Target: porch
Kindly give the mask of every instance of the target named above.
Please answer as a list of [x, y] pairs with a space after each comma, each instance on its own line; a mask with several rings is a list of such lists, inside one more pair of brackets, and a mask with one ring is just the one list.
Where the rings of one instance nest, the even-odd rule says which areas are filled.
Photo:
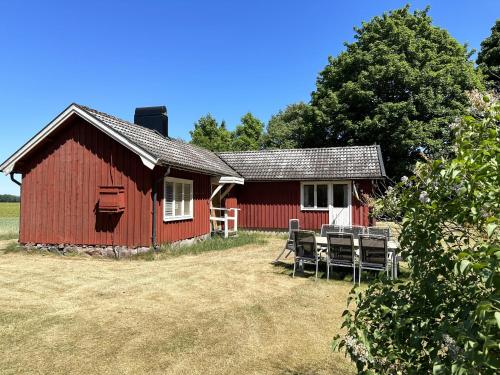
[[223, 202], [235, 185], [243, 185], [244, 181], [243, 178], [223, 176], [218, 178], [212, 178], [211, 184], [212, 186], [212, 193], [210, 199], [210, 226], [212, 234], [222, 235], [225, 238], [236, 234], [238, 230], [238, 208], [224, 207]]

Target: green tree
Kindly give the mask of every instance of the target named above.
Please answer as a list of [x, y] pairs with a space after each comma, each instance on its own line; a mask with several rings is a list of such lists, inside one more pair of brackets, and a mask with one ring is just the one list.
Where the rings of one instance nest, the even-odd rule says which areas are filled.
[[356, 308], [345, 312], [346, 337], [337, 337], [335, 348], [344, 347], [362, 374], [499, 374], [500, 366], [500, 166], [500, 104], [476, 91], [471, 95], [476, 108], [453, 126], [455, 156], [451, 159], [444, 158], [417, 164], [415, 176], [405, 178], [384, 198], [397, 202], [404, 215], [400, 240], [403, 258], [408, 261], [411, 277], [407, 280], [388, 280], [384, 278], [372, 282], [364, 292], [354, 291], [350, 298], [356, 300]]
[[416, 160], [419, 152], [432, 156], [448, 153], [451, 139], [448, 124], [464, 113], [467, 103], [465, 91], [482, 85], [475, 71], [466, 47], [460, 44], [444, 30], [432, 25], [428, 10], [411, 12], [407, 6], [373, 18], [355, 30], [355, 42], [346, 45], [346, 50], [337, 57], [330, 57], [329, 62], [317, 79], [317, 88], [312, 94], [312, 102], [315, 112], [311, 137], [315, 146], [332, 146], [380, 144], [389, 176], [400, 176], [410, 171]]
[[300, 102], [288, 106], [283, 110], [272, 116], [268, 123], [267, 130], [264, 143], [267, 148], [298, 148], [305, 147], [308, 142], [308, 137], [311, 120], [311, 108], [307, 103]]
[[18, 196], [6, 194], [0, 194], [0, 202], [20, 202], [20, 197]]
[[491, 31], [491, 35], [481, 43], [481, 50], [478, 54], [477, 63], [484, 75], [488, 87], [495, 90], [500, 91], [500, 20], [497, 20]]
[[256, 118], [250, 112], [241, 117], [241, 124], [238, 125], [232, 134], [232, 149], [236, 151], [257, 150], [261, 149], [263, 144], [263, 134], [264, 126], [263, 122]]
[[190, 131], [191, 137], [191, 143], [216, 152], [227, 151], [231, 150], [231, 133], [226, 128], [224, 120], [220, 125], [210, 113], [205, 116], [202, 116], [194, 125], [194, 130]]

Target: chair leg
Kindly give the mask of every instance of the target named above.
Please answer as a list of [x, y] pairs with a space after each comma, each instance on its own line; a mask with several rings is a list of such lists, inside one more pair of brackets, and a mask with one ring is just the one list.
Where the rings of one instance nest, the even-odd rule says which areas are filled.
[[285, 257], [285, 260], [292, 252], [292, 250], [289, 250], [289, 251]]
[[361, 270], [362, 272], [361, 264], [359, 265], [358, 274], [358, 286], [360, 285], [361, 277]]
[[316, 273], [315, 278], [317, 281], [318, 274], [319, 258], [320, 257], [316, 256]]
[[329, 280], [330, 270], [330, 265], [329, 258], [327, 258], [327, 280]]
[[294, 278], [295, 277], [296, 267], [297, 261], [298, 260], [294, 259], [294, 266], [293, 273], [292, 277]]
[[286, 246], [280, 253], [277, 257], [273, 262], [273, 263], [277, 263], [278, 261], [287, 249]]
[[355, 272], [356, 266], [355, 268], [355, 263], [353, 263], [353, 283], [355, 286], [356, 280], [356, 276]]

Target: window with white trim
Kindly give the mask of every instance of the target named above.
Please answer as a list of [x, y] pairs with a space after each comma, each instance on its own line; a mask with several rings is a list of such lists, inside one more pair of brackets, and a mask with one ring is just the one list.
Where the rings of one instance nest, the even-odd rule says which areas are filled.
[[328, 204], [329, 184], [321, 182], [302, 182], [301, 185], [301, 210], [328, 210]]
[[193, 181], [189, 180], [170, 177], [166, 177], [164, 180], [164, 221], [170, 221], [192, 219], [193, 217]]

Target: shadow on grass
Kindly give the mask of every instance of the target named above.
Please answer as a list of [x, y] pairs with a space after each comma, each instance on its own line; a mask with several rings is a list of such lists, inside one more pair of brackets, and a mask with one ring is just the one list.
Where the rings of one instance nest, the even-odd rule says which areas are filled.
[[[339, 267], [332, 267], [330, 271], [330, 280], [348, 281], [352, 282], [352, 270], [347, 268]], [[308, 279], [310, 278], [315, 279], [315, 265], [308, 264], [304, 264], [303, 270], [297, 267], [295, 277], [307, 278]], [[293, 257], [291, 263], [279, 261], [275, 263], [271, 263], [277, 268], [278, 273], [292, 277], [293, 273]], [[318, 279], [327, 279], [327, 274], [326, 263], [320, 262], [318, 269]]]
[[14, 253], [19, 253], [24, 251], [24, 248], [20, 246], [19, 245], [17, 242], [12, 242], [2, 247], [4, 248], [0, 249], [0, 252], [5, 254]]
[[[331, 267], [330, 272], [330, 280], [344, 281], [353, 282], [353, 275], [352, 268], [342, 267]], [[291, 258], [290, 262], [279, 261], [271, 264], [276, 267], [277, 273], [291, 277], [292, 277], [294, 265], [293, 264], [293, 258]], [[315, 279], [315, 265], [311, 264], [304, 264], [303, 271], [298, 266], [294, 277], [299, 277], [309, 279]], [[367, 284], [375, 279], [382, 277], [385, 277], [385, 273], [377, 271], [366, 270], [361, 273], [361, 284]], [[327, 280], [326, 262], [320, 262], [318, 269], [318, 279], [322, 279]], [[403, 265], [398, 271], [398, 279], [407, 279], [409, 276], [409, 270]], [[356, 267], [356, 281], [357, 283], [358, 271]]]

